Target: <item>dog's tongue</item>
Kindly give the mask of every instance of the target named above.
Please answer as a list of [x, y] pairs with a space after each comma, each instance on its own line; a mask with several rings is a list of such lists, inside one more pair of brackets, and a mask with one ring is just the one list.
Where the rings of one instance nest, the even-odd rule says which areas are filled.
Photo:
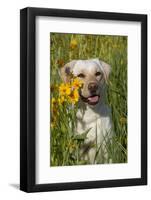
[[98, 96], [91, 96], [93, 97], [88, 97], [89, 102], [93, 103], [98, 102], [99, 98]]

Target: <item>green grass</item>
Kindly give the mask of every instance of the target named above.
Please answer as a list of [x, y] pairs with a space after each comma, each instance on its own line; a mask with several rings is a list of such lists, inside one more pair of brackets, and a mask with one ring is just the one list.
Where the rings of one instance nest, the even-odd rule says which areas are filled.
[[[111, 108], [112, 112], [112, 116], [114, 136], [111, 141], [106, 136], [103, 143], [104, 147], [97, 147], [98, 151], [105, 150], [110, 157], [106, 160], [104, 155], [98, 157], [96, 152], [96, 163], [110, 163], [111, 159], [113, 163], [127, 163], [127, 36], [115, 36], [93, 35], [69, 34], [51, 33], [50, 36], [51, 47], [50, 50], [51, 82], [51, 86], [60, 84], [61, 81], [58, 72], [60, 67], [61, 67], [66, 63], [74, 59], [85, 59], [98, 58], [110, 64], [111, 66], [111, 72], [107, 88], [106, 102]], [[80, 136], [75, 136], [74, 131], [76, 120], [76, 114], [77, 106], [73, 109], [71, 109], [71, 105], [58, 106], [58, 109], [59, 114], [55, 125], [50, 131], [50, 165], [53, 166], [76, 165], [85, 164], [89, 164], [89, 160], [85, 161], [81, 159], [80, 152], [80, 147], [83, 143], [86, 137], [86, 133], [84, 133]], [[51, 98], [53, 97], [57, 98], [57, 90], [53, 90], [51, 93]]]

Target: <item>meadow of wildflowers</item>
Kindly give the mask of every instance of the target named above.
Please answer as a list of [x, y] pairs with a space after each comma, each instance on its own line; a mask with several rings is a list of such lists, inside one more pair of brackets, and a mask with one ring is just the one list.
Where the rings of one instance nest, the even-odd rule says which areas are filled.
[[[88, 131], [79, 135], [75, 135], [76, 118], [76, 114], [78, 107], [79, 94], [78, 91], [83, 84], [77, 78], [71, 77], [71, 81], [68, 83], [63, 83], [59, 75], [59, 69], [62, 67], [68, 62], [74, 59], [79, 59], [100, 58], [111, 65], [111, 74], [108, 83], [107, 88], [106, 103], [112, 108], [112, 116], [114, 136], [111, 142], [105, 138], [106, 144], [106, 149], [113, 163], [123, 163], [127, 162], [127, 141], [128, 137], [127, 130], [127, 36], [90, 35], [57, 33], [50, 33], [50, 65], [51, 69], [50, 78], [51, 102], [50, 111], [51, 118], [50, 129], [50, 166], [78, 165], [83, 164], [89, 164], [89, 161], [82, 160], [80, 153], [80, 147], [84, 142]], [[99, 163], [104, 164], [103, 154], [101, 160], [99, 157]], [[96, 162], [97, 160], [97, 154], [96, 156]]]

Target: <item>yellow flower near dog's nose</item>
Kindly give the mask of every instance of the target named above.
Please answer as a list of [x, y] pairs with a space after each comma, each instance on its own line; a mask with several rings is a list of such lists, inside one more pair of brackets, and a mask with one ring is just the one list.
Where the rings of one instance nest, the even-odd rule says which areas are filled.
[[62, 83], [59, 88], [59, 91], [60, 95], [70, 95], [71, 91], [71, 89], [69, 85], [67, 84]]
[[81, 87], [82, 87], [83, 82], [77, 78], [75, 78], [72, 83], [72, 87], [76, 89], [77, 87], [77, 89]]
[[68, 96], [69, 100], [70, 103], [75, 104], [77, 101], [78, 103], [79, 98], [79, 94], [78, 90], [74, 89], [76, 90], [73, 90], [71, 94]]
[[72, 39], [70, 43], [70, 48], [72, 49], [76, 48], [78, 43], [77, 44], [77, 40], [73, 39]]

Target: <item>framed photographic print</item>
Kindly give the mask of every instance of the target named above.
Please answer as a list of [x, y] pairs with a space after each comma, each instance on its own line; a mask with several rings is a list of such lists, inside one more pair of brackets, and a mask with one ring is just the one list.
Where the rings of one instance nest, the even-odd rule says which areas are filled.
[[32, 192], [62, 190], [95, 188], [129, 186], [136, 185], [147, 185], [147, 16], [140, 14], [131, 14], [85, 11], [37, 8], [26, 8], [21, 10], [20, 15], [20, 134], [20, 189], [27, 192]]

